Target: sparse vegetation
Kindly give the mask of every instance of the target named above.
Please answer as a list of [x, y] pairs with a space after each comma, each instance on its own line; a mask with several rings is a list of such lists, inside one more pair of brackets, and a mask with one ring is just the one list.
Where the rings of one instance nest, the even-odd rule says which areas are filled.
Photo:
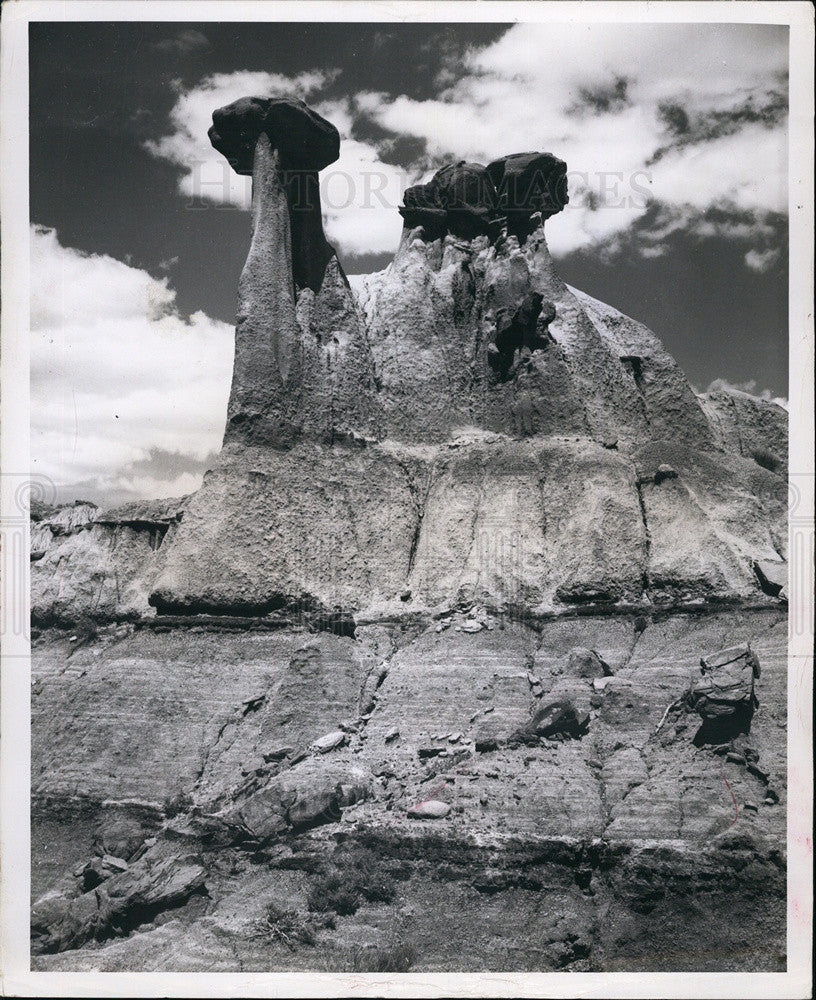
[[395, 890], [393, 878], [381, 863], [362, 863], [352, 858], [348, 858], [334, 864], [317, 875], [308, 894], [307, 904], [310, 911], [321, 912], [332, 911], [340, 915], [354, 914], [363, 900], [376, 903], [389, 902], [394, 898]]
[[74, 651], [82, 646], [90, 643], [97, 639], [99, 634], [99, 630], [98, 623], [89, 615], [85, 613], [81, 613], [76, 616], [71, 627], [71, 642], [77, 644], [73, 647]]
[[285, 909], [270, 901], [266, 908], [264, 920], [265, 928], [270, 931], [272, 940], [280, 941], [292, 950], [300, 944], [314, 946], [316, 942], [316, 933], [321, 928], [334, 928], [334, 919], [331, 915], [319, 918], [302, 915], [295, 909]]
[[166, 818], [172, 818], [191, 809], [194, 803], [192, 797], [187, 793], [180, 791], [177, 794], [165, 800], [163, 807], [163, 811]]

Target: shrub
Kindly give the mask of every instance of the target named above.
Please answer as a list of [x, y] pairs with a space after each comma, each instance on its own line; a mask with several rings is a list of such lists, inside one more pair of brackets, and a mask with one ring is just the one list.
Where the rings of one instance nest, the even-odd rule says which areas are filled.
[[341, 916], [355, 913], [363, 900], [374, 903], [389, 902], [395, 897], [394, 881], [384, 865], [357, 858], [347, 858], [318, 874], [309, 891], [307, 902], [309, 910], [317, 912], [333, 911]]
[[360, 886], [361, 893], [368, 902], [390, 902], [395, 897], [395, 889], [394, 880], [383, 864], [376, 864], [362, 878]]
[[299, 943], [312, 947], [316, 942], [316, 931], [324, 927], [334, 928], [334, 920], [330, 917], [325, 917], [320, 920], [303, 916], [296, 910], [280, 908], [274, 902], [270, 902], [266, 907], [264, 924], [271, 932], [272, 940], [279, 940], [293, 950]]
[[416, 956], [415, 950], [411, 945], [400, 943], [381, 948], [375, 948], [367, 958], [366, 968], [361, 971], [380, 972], [407, 972], [414, 963]]
[[193, 805], [193, 798], [187, 793], [180, 790], [177, 794], [165, 800], [163, 811], [166, 818], [172, 818], [191, 809]]
[[416, 953], [414, 948], [408, 944], [397, 942], [382, 947], [366, 948], [359, 946], [352, 949], [345, 958], [331, 963], [327, 971], [344, 972], [362, 972], [375, 973], [392, 972], [403, 973], [409, 971], [416, 959]]
[[319, 875], [311, 886], [307, 899], [307, 905], [310, 911], [324, 912], [333, 911], [340, 915], [350, 915], [355, 913], [361, 903], [361, 894], [359, 886], [354, 877], [337, 869], [333, 869]]

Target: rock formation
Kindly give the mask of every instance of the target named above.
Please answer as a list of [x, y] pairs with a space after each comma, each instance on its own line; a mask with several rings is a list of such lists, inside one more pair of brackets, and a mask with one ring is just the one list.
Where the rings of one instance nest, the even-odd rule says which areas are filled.
[[[247, 135], [257, 135], [255, 154], [255, 230], [242, 280], [233, 385], [224, 450], [190, 505], [150, 601], [162, 612], [268, 609], [293, 604], [334, 614], [375, 614], [390, 606], [420, 610], [471, 598], [487, 605], [518, 604], [543, 612], [574, 604], [746, 597], [761, 590], [753, 563], [785, 560], [786, 483], [744, 446], [714, 400], [700, 399], [655, 336], [633, 320], [569, 287], [558, 277], [547, 248], [543, 220], [564, 205], [565, 164], [550, 154], [524, 153], [483, 166], [461, 163], [442, 168], [429, 183], [406, 190], [402, 239], [390, 267], [360, 282], [358, 306], [333, 255], [317, 290], [289, 278], [299, 267], [287, 234], [285, 170], [275, 164], [254, 102], [241, 102], [217, 113], [219, 149], [228, 149], [220, 120], [248, 119], [231, 161], [248, 170]], [[772, 448], [782, 451], [780, 421], [758, 416], [776, 407], [757, 400], [754, 424], [772, 421]], [[654, 478], [661, 463], [678, 471], [670, 483]], [[482, 550], [487, 537], [495, 553], [487, 560]], [[317, 163], [325, 162], [322, 131]], [[276, 196], [281, 211], [268, 215]], [[504, 566], [514, 546], [514, 567]]]
[[239, 282], [239, 302], [234, 369], [224, 445], [258, 445], [274, 448], [292, 447], [302, 436], [328, 443], [352, 429], [370, 434], [376, 408], [373, 371], [366, 338], [346, 277], [323, 232], [317, 173], [339, 156], [339, 135], [333, 126], [296, 99], [242, 99], [215, 112], [209, 139], [237, 171], [253, 175], [253, 232], [249, 254]]
[[[407, 951], [386, 961], [418, 970], [777, 969], [784, 964], [786, 437], [784, 411], [760, 399], [722, 391], [699, 397], [654, 335], [640, 324], [561, 281], [549, 254], [543, 224], [566, 204], [566, 165], [550, 153], [519, 153], [488, 164], [453, 163], [405, 194], [403, 234], [391, 265], [350, 285], [322, 230], [316, 173], [339, 155], [337, 130], [298, 101], [250, 98], [214, 112], [210, 139], [239, 173], [253, 173], [253, 237], [240, 284], [233, 381], [223, 448], [198, 493], [181, 501], [103, 513], [91, 507], [41, 513], [32, 546], [35, 880], [33, 929], [39, 968], [264, 969], [339, 968], [360, 940], [378, 968], [386, 926], [396, 926]], [[759, 713], [723, 744], [695, 743], [700, 718], [672, 706], [688, 687], [703, 653], [749, 641], [762, 664]], [[49, 861], [44, 845], [58, 838], [59, 861]]]

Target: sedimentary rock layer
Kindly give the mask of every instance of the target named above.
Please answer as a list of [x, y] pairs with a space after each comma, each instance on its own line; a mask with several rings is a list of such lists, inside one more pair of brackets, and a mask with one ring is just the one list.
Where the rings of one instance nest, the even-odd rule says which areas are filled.
[[[71, 948], [124, 927], [128, 938], [93, 951], [95, 967], [200, 970], [205, 960], [221, 968], [314, 968], [315, 961], [337, 962], [356, 941], [382, 941], [389, 920], [418, 951], [414, 968], [625, 969], [778, 968], [784, 953], [784, 857], [776, 846], [784, 838], [786, 620], [780, 611], [637, 617], [573, 617], [535, 626], [473, 611], [415, 626], [367, 626], [353, 638], [291, 629], [267, 632], [119, 627], [80, 649], [51, 633], [35, 643], [33, 702], [35, 831], [66, 831], [65, 866], [85, 863], [98, 849], [124, 858], [126, 876], [111, 870], [96, 890], [42, 862], [35, 864], [39, 947], [65, 953], [36, 959], [37, 967], [82, 969], [85, 959]], [[699, 653], [748, 637], [761, 661], [760, 711], [726, 757], [693, 742], [700, 719], [678, 713], [656, 734], [663, 712], [698, 672]], [[327, 862], [342, 865], [358, 851], [386, 871], [395, 895], [335, 921], [312, 948], [292, 950], [260, 933], [268, 901], [308, 912], [304, 901]], [[583, 737], [514, 742], [514, 735], [544, 704], [567, 698], [589, 717]], [[538, 931], [518, 928], [515, 958], [508, 960], [495, 927], [500, 915], [520, 912]], [[432, 799], [450, 807], [440, 819], [414, 819], [415, 804]], [[740, 940], [717, 929], [730, 903], [740, 911]], [[482, 916], [463, 924], [456, 911], [464, 905]], [[451, 936], [426, 937], [444, 923]], [[86, 905], [102, 891], [106, 905]], [[591, 649], [605, 666], [593, 671]]]

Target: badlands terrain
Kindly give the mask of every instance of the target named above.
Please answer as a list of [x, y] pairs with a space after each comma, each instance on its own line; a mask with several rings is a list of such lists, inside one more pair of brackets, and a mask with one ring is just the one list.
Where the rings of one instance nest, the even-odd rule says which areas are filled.
[[[216, 111], [210, 138], [237, 171], [254, 175], [253, 237], [240, 285], [233, 381], [222, 452], [194, 496], [104, 510], [90, 503], [32, 508], [32, 963], [38, 969], [168, 971], [785, 970], [787, 414], [775, 404], [732, 390], [698, 395], [653, 332], [560, 280], [548, 251], [544, 223], [566, 204], [565, 164], [550, 153], [517, 153], [488, 165], [453, 164], [405, 194], [401, 245], [385, 271], [348, 280], [322, 230], [316, 174], [339, 155], [335, 128], [297, 101], [253, 98]], [[751, 729], [710, 740], [681, 700], [707, 654], [748, 642], [762, 665]]]

